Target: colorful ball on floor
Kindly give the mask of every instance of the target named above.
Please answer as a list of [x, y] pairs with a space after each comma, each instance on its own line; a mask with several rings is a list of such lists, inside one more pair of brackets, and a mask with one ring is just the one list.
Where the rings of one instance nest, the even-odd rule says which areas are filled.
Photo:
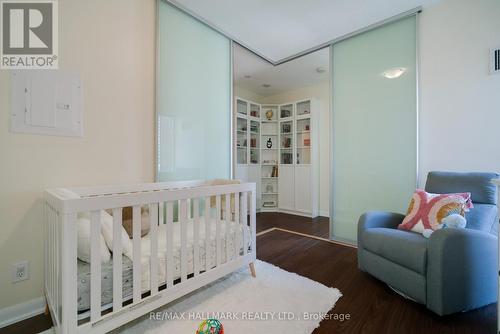
[[197, 332], [196, 330], [196, 334], [224, 334], [224, 330], [222, 325], [220, 321], [216, 319], [205, 319], [199, 326]]

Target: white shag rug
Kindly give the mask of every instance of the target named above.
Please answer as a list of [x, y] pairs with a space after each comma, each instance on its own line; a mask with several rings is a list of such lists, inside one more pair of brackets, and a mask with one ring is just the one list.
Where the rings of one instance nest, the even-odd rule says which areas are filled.
[[204, 318], [218, 315], [226, 333], [252, 334], [263, 333], [309, 334], [318, 327], [322, 316], [332, 309], [337, 301], [342, 295], [338, 289], [327, 287], [319, 283], [294, 273], [288, 272], [268, 263], [257, 260], [256, 265], [257, 278], [251, 277], [249, 268], [245, 267], [197, 291], [154, 312], [156, 320], [152, 319], [150, 314], [122, 327], [115, 332], [128, 334], [137, 333], [157, 334], [172, 333], [196, 333], [197, 328]]
[[[342, 295], [337, 288], [329, 288], [319, 283], [299, 275], [281, 269], [271, 264], [257, 260], [255, 264], [257, 277], [251, 277], [249, 268], [245, 267], [188, 295], [113, 331], [113, 333], [134, 334], [138, 333], [153, 334], [176, 333], [195, 333], [202, 321], [206, 318], [218, 317], [224, 327], [224, 333], [252, 334], [259, 333], [282, 334], [309, 334], [318, 327], [322, 317], [331, 309]], [[51, 330], [43, 333], [53, 333]]]

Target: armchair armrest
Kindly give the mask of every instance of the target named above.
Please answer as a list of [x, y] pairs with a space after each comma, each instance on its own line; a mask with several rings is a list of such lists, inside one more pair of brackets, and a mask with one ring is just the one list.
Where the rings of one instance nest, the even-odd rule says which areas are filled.
[[396, 213], [377, 211], [372, 211], [363, 214], [359, 219], [358, 224], [358, 238], [362, 231], [371, 228], [395, 228], [402, 222], [406, 215]]
[[438, 314], [443, 315], [476, 308], [492, 303], [497, 300], [498, 240], [494, 235], [479, 230], [446, 228], [435, 232], [430, 237], [428, 247], [427, 290], [427, 307]]
[[358, 268], [364, 271], [363, 258], [362, 260], [363, 254], [362, 256], [363, 249], [362, 236], [364, 231], [371, 228], [396, 228], [398, 224], [402, 222], [405, 216], [401, 214], [397, 213], [386, 212], [378, 211], [372, 211], [365, 213], [359, 218], [358, 223], [357, 241], [358, 247]]

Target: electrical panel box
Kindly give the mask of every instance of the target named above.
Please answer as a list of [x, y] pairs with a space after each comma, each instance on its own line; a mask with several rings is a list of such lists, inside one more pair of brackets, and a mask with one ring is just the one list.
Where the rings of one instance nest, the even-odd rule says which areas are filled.
[[11, 108], [11, 131], [15, 132], [46, 135], [65, 136], [83, 136], [82, 105], [82, 87], [79, 75], [64, 72], [60, 70], [21, 70], [12, 72], [11, 79], [12, 95]]

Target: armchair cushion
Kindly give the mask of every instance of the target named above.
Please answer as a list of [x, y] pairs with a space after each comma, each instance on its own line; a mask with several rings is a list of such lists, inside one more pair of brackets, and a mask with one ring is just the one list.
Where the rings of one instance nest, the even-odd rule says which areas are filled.
[[398, 264], [420, 274], [425, 275], [426, 271], [427, 251], [427, 239], [420, 234], [411, 232], [403, 231], [391, 228], [369, 228], [363, 232], [361, 236], [363, 245], [365, 249], [390, 261]]

